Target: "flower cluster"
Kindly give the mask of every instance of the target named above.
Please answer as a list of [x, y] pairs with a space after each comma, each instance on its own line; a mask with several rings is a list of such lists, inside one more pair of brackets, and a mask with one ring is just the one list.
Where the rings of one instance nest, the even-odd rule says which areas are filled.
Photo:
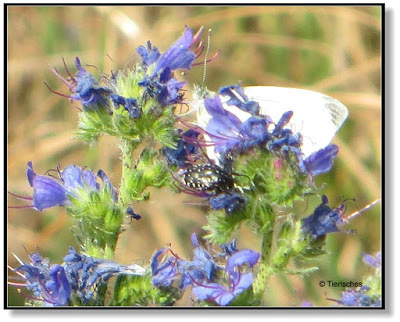
[[202, 33], [202, 29], [194, 36], [190, 28], [186, 28], [183, 34], [166, 52], [161, 55], [157, 47], [153, 47], [148, 40], [146, 47], [140, 46], [136, 51], [142, 58], [144, 68], [147, 72], [143, 80], [139, 82], [139, 85], [145, 88], [147, 94], [151, 97], [156, 97], [161, 106], [165, 106], [182, 102], [182, 96], [180, 93], [181, 88], [186, 84], [173, 77], [173, 71], [179, 69], [190, 69], [196, 58], [196, 53], [191, 50], [197, 42]]
[[124, 275], [144, 275], [145, 269], [140, 266], [135, 264], [129, 265], [121, 265], [112, 261], [90, 257], [80, 254], [71, 246], [68, 253], [64, 258], [64, 264], [60, 265], [56, 264], [50, 266], [49, 261], [43, 258], [37, 253], [31, 253], [30, 256], [31, 263], [24, 263], [19, 267], [13, 270], [26, 281], [25, 286], [32, 292], [33, 296], [32, 300], [40, 303], [42, 301], [45, 306], [67, 306], [72, 298], [76, 295], [81, 303], [87, 303], [92, 299], [96, 291], [100, 286], [105, 284], [110, 277], [121, 274]]
[[174, 146], [176, 137], [174, 125], [176, 118], [174, 111], [177, 104], [184, 104], [184, 93], [182, 89], [186, 82], [178, 80], [173, 73], [178, 69], [189, 69], [196, 64], [195, 60], [201, 55], [204, 47], [199, 40], [203, 29], [194, 34], [187, 26], [182, 36], [163, 53], [149, 42], [144, 46], [138, 47], [136, 51], [142, 61], [136, 64], [132, 68], [114, 72], [109, 75], [102, 75], [98, 80], [83, 67], [79, 58], [75, 58], [75, 65], [78, 72], [74, 77], [67, 69], [69, 79], [64, 78], [56, 69], [52, 70], [69, 88], [71, 95], [58, 94], [69, 99], [81, 102], [83, 108], [80, 114], [79, 138], [90, 142], [97, 139], [101, 133], [105, 133], [139, 143], [146, 138], [154, 138], [165, 146], [170, 147]]
[[[228, 154], [242, 154], [252, 148], [258, 146], [274, 153], [286, 155], [292, 153], [296, 155], [299, 169], [303, 172], [312, 176], [318, 175], [329, 171], [338, 152], [338, 147], [335, 145], [329, 145], [315, 152], [304, 159], [301, 151], [302, 139], [301, 133], [294, 133], [290, 128], [286, 127], [293, 115], [292, 111], [286, 111], [275, 125], [270, 116], [261, 114], [259, 103], [248, 98], [239, 85], [222, 87], [219, 91], [219, 95], [212, 97], [206, 97], [204, 100], [204, 106], [209, 116], [209, 120], [204, 123], [204, 115], [199, 121], [212, 144], [214, 151], [209, 151], [209, 157], [216, 153], [215, 159], [217, 163]], [[229, 110], [228, 107], [233, 107], [239, 110], [238, 115], [246, 115], [244, 120]], [[223, 102], [220, 95], [226, 99]]]
[[346, 306], [369, 306], [367, 307], [374, 306], [381, 306], [381, 299], [375, 299], [367, 294], [370, 290], [370, 287], [366, 286], [363, 286], [355, 290], [353, 289], [348, 289], [347, 291], [343, 292], [341, 300], [338, 301], [339, 304]]
[[[285, 203], [296, 195], [302, 195], [307, 185], [307, 179], [329, 171], [338, 152], [338, 146], [330, 144], [305, 157], [302, 151], [302, 136], [300, 132], [294, 133], [289, 125], [294, 111], [288, 111], [283, 113], [276, 124], [270, 116], [261, 114], [260, 103], [247, 97], [242, 87], [236, 85], [222, 87], [217, 95], [208, 91], [200, 106], [197, 121], [197, 125], [181, 135], [176, 147], [163, 150], [169, 164], [178, 166], [182, 178], [180, 182], [183, 187], [182, 191], [207, 199], [212, 209], [216, 210], [224, 209], [226, 213], [231, 214], [243, 208], [247, 198], [246, 191], [253, 190], [245, 180], [240, 183], [235, 182], [232, 177], [233, 173], [246, 176], [253, 182], [253, 186], [259, 191], [268, 190], [267, 203]], [[203, 150], [195, 149], [195, 144], [206, 148], [206, 163], [197, 161], [204, 159]], [[249, 158], [251, 154], [253, 159]]]
[[[180, 279], [179, 288], [184, 289], [191, 285], [193, 294], [200, 300], [210, 301], [222, 306], [226, 306], [240, 294], [246, 290], [252, 285], [253, 277], [253, 272], [245, 272], [245, 263], [250, 269], [258, 262], [260, 254], [251, 249], [236, 250], [236, 240], [230, 244], [221, 246], [223, 252], [219, 254], [217, 258], [213, 257], [210, 253], [200, 246], [196, 235], [192, 234], [192, 243], [195, 248], [193, 261], [183, 260], [169, 250], [164, 248], [161, 249], [154, 254], [151, 261], [152, 275], [152, 282], [154, 286], [161, 287], [170, 287], [175, 280]], [[172, 256], [162, 257], [170, 252]]]

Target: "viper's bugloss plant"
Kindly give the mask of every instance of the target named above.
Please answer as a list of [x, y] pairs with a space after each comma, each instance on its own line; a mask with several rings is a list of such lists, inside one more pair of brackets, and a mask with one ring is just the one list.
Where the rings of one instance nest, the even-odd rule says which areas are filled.
[[[22, 279], [22, 283], [9, 283], [29, 290], [26, 303], [33, 306], [156, 306], [179, 305], [185, 292], [189, 292], [195, 306], [249, 306], [264, 305], [271, 276], [281, 274], [309, 275], [318, 269], [318, 263], [312, 259], [325, 253], [325, 242], [329, 234], [342, 232], [338, 227], [344, 225], [352, 218], [345, 215], [346, 201], [330, 208], [327, 196], [322, 196], [321, 204], [301, 218], [294, 214], [295, 201], [303, 200], [306, 195], [321, 194], [314, 177], [330, 171], [340, 148], [330, 143], [332, 137], [347, 117], [347, 109], [338, 101], [314, 92], [300, 92], [312, 98], [321, 99], [325, 113], [319, 122], [327, 122], [327, 133], [319, 132], [321, 139], [309, 137], [312, 132], [304, 119], [304, 128], [292, 125], [302, 117], [294, 105], [269, 111], [264, 102], [239, 85], [224, 86], [215, 92], [202, 88], [200, 96], [194, 87], [191, 101], [188, 84], [177, 76], [179, 70], [189, 70], [196, 65], [205, 47], [200, 39], [203, 29], [194, 34], [187, 26], [181, 37], [164, 52], [149, 42], [137, 48], [138, 62], [130, 67], [97, 77], [90, 73], [80, 57], [75, 59], [75, 76], [66, 68], [65, 74], [52, 69], [70, 91], [69, 95], [56, 93], [75, 102], [80, 102], [78, 131], [74, 134], [79, 139], [92, 144], [103, 134], [119, 138], [122, 171], [120, 183], [112, 182], [102, 169], [94, 172], [86, 167], [71, 165], [48, 170], [44, 175], [37, 174], [29, 160], [26, 174], [28, 183], [33, 190], [31, 196], [12, 195], [24, 199], [32, 209], [42, 212], [49, 208], [60, 206], [73, 218], [73, 230], [79, 246], [79, 252], [71, 247], [62, 264], [51, 264], [37, 253], [30, 253], [31, 261], [9, 269]], [[124, 219], [147, 220], [134, 211], [137, 202], [146, 203], [158, 190], [152, 188], [166, 188], [203, 199], [209, 206], [203, 241], [193, 233], [191, 240], [194, 250], [193, 259], [184, 259], [173, 251], [174, 246], [162, 247], [142, 266], [118, 264], [113, 260]], [[380, 285], [377, 276], [362, 288], [346, 291], [337, 303], [349, 306], [380, 305]], [[259, 249], [237, 249], [242, 240], [232, 239], [235, 232], [245, 222], [259, 240]], [[380, 256], [364, 255], [364, 261], [379, 271], [381, 263]], [[179, 114], [176, 109], [184, 105], [193, 107], [192, 113]], [[289, 213], [279, 220], [276, 212], [285, 206]], [[292, 269], [294, 262], [302, 266]]]

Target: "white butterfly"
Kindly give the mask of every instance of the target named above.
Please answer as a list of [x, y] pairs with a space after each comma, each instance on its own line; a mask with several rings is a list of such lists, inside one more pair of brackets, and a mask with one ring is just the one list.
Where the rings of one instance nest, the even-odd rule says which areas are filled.
[[[276, 123], [280, 120], [282, 114], [288, 111], [293, 111], [293, 115], [290, 121], [286, 126], [296, 133], [300, 132], [303, 138], [302, 149], [305, 158], [317, 151], [329, 145], [334, 135], [342, 125], [348, 116], [348, 109], [339, 101], [329, 96], [316, 92], [303, 89], [278, 87], [270, 86], [252, 86], [248, 87], [244, 87], [244, 92], [248, 99], [258, 102], [260, 107], [260, 114], [270, 116], [272, 120]], [[194, 105], [197, 112], [197, 122], [200, 127], [205, 128], [211, 117], [207, 112], [202, 101], [197, 101]], [[229, 100], [229, 96], [220, 96], [224, 108], [235, 115], [243, 122], [252, 115], [244, 111], [234, 106], [225, 103]], [[207, 148], [207, 154], [212, 154], [213, 148]]]

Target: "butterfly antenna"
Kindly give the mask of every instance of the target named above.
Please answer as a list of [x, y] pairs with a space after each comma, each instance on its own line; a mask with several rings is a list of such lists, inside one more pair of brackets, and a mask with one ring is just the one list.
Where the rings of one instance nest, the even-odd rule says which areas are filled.
[[204, 58], [203, 72], [202, 87], [204, 90], [205, 86], [206, 75], [207, 67], [207, 60], [210, 48], [211, 41], [211, 37], [212, 29], [209, 29], [208, 31], [207, 46]]

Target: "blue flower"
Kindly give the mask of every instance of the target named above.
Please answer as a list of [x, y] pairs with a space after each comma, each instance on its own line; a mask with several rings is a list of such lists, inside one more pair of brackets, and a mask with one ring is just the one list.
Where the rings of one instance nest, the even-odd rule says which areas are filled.
[[171, 285], [177, 276], [177, 262], [181, 260], [173, 256], [174, 257], [164, 257], [165, 253], [169, 250], [162, 248], [155, 253], [152, 257], [151, 260], [152, 280], [152, 284], [157, 287], [167, 287]]
[[352, 289], [345, 290], [347, 292], [343, 292], [341, 300], [337, 301], [340, 305], [341, 304], [345, 306], [360, 307], [373, 307], [377, 306], [377, 307], [381, 306], [381, 299], [377, 299], [374, 297], [372, 297], [367, 294], [370, 289], [368, 286], [363, 286], [356, 290]]
[[145, 273], [145, 269], [136, 264], [130, 265], [121, 265], [113, 261], [102, 259], [98, 259], [77, 253], [73, 247], [69, 247], [69, 253], [64, 258], [64, 266], [67, 278], [70, 282], [72, 289], [76, 292], [83, 302], [89, 301], [95, 293], [96, 289], [99, 285], [104, 284], [113, 276], [120, 274], [129, 275], [142, 275]]
[[[32, 199], [32, 207], [42, 212], [44, 209], [56, 206], [67, 206], [71, 205], [70, 197], [77, 198], [83, 192], [88, 192], [98, 190], [102, 187], [96, 182], [96, 177], [92, 171], [88, 169], [84, 170], [76, 165], [71, 165], [66, 167], [62, 171], [58, 170], [59, 178], [55, 178], [48, 176], [37, 175], [34, 171], [32, 162], [29, 160], [26, 174], [29, 183], [33, 190], [33, 198], [20, 197], [24, 199]], [[111, 184], [108, 178], [102, 170], [99, 170], [98, 175], [102, 180], [104, 185], [111, 191], [114, 201], [116, 201], [117, 197]]]
[[159, 49], [158, 51], [157, 47], [152, 47], [151, 43], [149, 40], [146, 45], [146, 47], [142, 46], [138, 47], [136, 51], [142, 57], [143, 63], [144, 65], [149, 66], [153, 64], [159, 58], [160, 54]]
[[141, 46], [137, 49], [137, 53], [141, 56], [144, 69], [150, 71], [145, 76], [143, 80], [139, 82], [139, 86], [145, 87], [147, 94], [151, 97], [156, 97], [161, 106], [166, 106], [182, 102], [183, 95], [179, 92], [186, 82], [181, 82], [173, 77], [173, 71], [179, 69], [190, 69], [196, 58], [196, 54], [191, 50], [194, 45], [199, 39], [202, 29], [194, 36], [192, 30], [186, 27], [183, 34], [168, 50], [161, 55], [156, 47], [152, 47], [151, 43], [147, 41], [147, 47]]
[[381, 268], [381, 252], [379, 251], [375, 256], [368, 254], [363, 254], [363, 261], [368, 265], [374, 268]]
[[229, 286], [209, 281], [200, 284], [196, 283], [193, 287], [193, 293], [199, 300], [211, 300], [222, 306], [226, 306], [237, 296], [249, 288], [252, 284], [253, 280], [253, 276], [252, 272], [246, 273], [241, 273], [241, 268], [245, 263], [251, 268], [257, 263], [260, 256], [258, 252], [248, 249], [244, 249], [233, 254], [227, 261], [225, 270], [229, 279]]
[[339, 207], [331, 209], [328, 205], [328, 201], [327, 197], [323, 195], [322, 198], [322, 202], [314, 211], [311, 215], [306, 218], [302, 220], [302, 232], [306, 235], [310, 236], [315, 239], [324, 236], [329, 233], [334, 232], [340, 231], [336, 225], [343, 225], [343, 211], [345, 204], [341, 204]]
[[156, 97], [158, 102], [161, 106], [167, 106], [172, 104], [176, 104], [182, 102], [183, 95], [181, 95], [180, 90], [185, 84], [185, 82], [180, 82], [174, 78], [165, 78], [167, 77], [159, 78], [155, 77], [151, 78], [150, 76], [146, 75], [144, 79], [140, 83], [139, 81], [139, 86], [145, 87], [147, 93], [151, 98]]
[[253, 115], [259, 116], [260, 107], [258, 103], [254, 101], [248, 99], [248, 97], [246, 96], [242, 87], [237, 85], [229, 85], [231, 86], [226, 86], [219, 89], [219, 94], [230, 97], [226, 103], [237, 107], [244, 111], [249, 112]]
[[152, 75], [153, 76], [164, 70], [168, 68], [172, 71], [178, 69], [190, 69], [196, 57], [195, 53], [191, 51], [192, 46], [197, 42], [202, 32], [197, 33], [194, 37], [192, 30], [185, 26], [185, 30], [182, 36], [163, 54], [159, 57], [155, 63], [155, 69]]
[[145, 269], [136, 264], [128, 265], [121, 265], [112, 261], [90, 257], [77, 253], [73, 247], [69, 247], [69, 252], [64, 258], [64, 265], [59, 265], [55, 264], [51, 266], [48, 261], [43, 259], [38, 253], [34, 253], [30, 254], [31, 263], [22, 265], [15, 270], [21, 276], [25, 278], [27, 287], [33, 294], [35, 300], [43, 301], [45, 306], [66, 306], [71, 298], [76, 293], [83, 302], [87, 302], [92, 299], [95, 294], [97, 287], [107, 282], [110, 277], [120, 274], [127, 275], [144, 275]]
[[36, 209], [40, 211], [44, 209], [59, 205], [64, 206], [71, 204], [67, 195], [67, 191], [63, 185], [52, 178], [40, 175], [36, 175], [33, 169], [33, 165], [30, 160], [28, 163], [28, 168], [26, 173], [30, 186], [33, 187], [33, 201], [32, 206]]
[[176, 148], [170, 148], [166, 147], [162, 148], [162, 152], [166, 159], [169, 165], [175, 165], [179, 167], [179, 168], [183, 168], [187, 163], [189, 161], [189, 157], [198, 154], [198, 145], [195, 144], [196, 140], [200, 133], [192, 129], [180, 134], [180, 138], [177, 140], [177, 144]]
[[141, 115], [141, 109], [138, 107], [137, 100], [133, 98], [126, 98], [122, 96], [116, 94], [112, 94], [111, 93], [110, 98], [114, 105], [117, 110], [121, 104], [128, 113], [129, 113], [129, 117], [136, 119], [140, 117]]
[[[189, 286], [192, 286], [193, 293], [198, 299], [202, 300], [213, 301], [218, 304], [223, 306], [227, 305], [238, 295], [247, 289], [252, 285], [253, 277], [252, 272], [244, 271], [246, 265], [250, 269], [257, 263], [260, 256], [258, 252], [249, 249], [245, 249], [238, 251], [236, 247], [236, 240], [229, 244], [225, 244], [221, 245], [223, 253], [212, 255], [199, 244], [196, 234], [192, 234], [191, 240], [194, 247], [194, 257], [192, 261], [183, 260], [169, 250], [168, 250], [173, 256], [160, 259], [167, 250], [163, 248], [156, 252], [152, 258], [151, 262], [152, 274], [152, 285], [159, 287], [170, 287], [174, 281], [180, 277], [179, 289], [185, 289]], [[222, 261], [226, 261], [225, 265]]]
[[204, 104], [207, 111], [211, 118], [207, 124], [205, 129], [211, 140], [215, 146], [215, 152], [224, 155], [233, 150], [236, 149], [240, 151], [248, 149], [259, 144], [266, 143], [269, 138], [267, 127], [269, 123], [267, 119], [255, 116], [252, 116], [243, 122], [235, 115], [223, 108], [223, 105], [218, 95], [212, 98], [207, 98], [204, 100]]
[[41, 258], [39, 254], [33, 253], [31, 257], [32, 264], [23, 264], [15, 270], [16, 272], [23, 273], [26, 280], [26, 287], [34, 294], [34, 300], [43, 301], [44, 306], [67, 306], [71, 295], [71, 286], [66, 276], [64, 268], [59, 265], [53, 265], [50, 267], [49, 263]]
[[86, 71], [82, 66], [80, 61], [77, 56], [75, 59], [75, 65], [78, 71], [75, 77], [71, 76], [67, 70], [70, 77], [68, 80], [61, 76], [55, 68], [51, 70], [68, 86], [70, 90], [73, 94], [69, 96], [64, 95], [56, 92], [55, 93], [68, 98], [72, 100], [77, 100], [81, 101], [84, 110], [94, 110], [100, 107], [108, 108], [108, 97], [113, 91], [111, 88], [100, 86], [98, 82], [93, 75]]
[[200, 283], [204, 280], [209, 280], [213, 278], [217, 273], [220, 268], [216, 263], [211, 255], [205, 249], [201, 247], [198, 241], [197, 237], [194, 232], [191, 237], [192, 243], [195, 248], [193, 261], [186, 261], [182, 260], [178, 262], [178, 269], [182, 276], [180, 286], [181, 289], [185, 289], [186, 287], [195, 283]]
[[[330, 145], [312, 154], [305, 159], [302, 150], [302, 143], [303, 139], [301, 133], [294, 133], [291, 129], [286, 127], [290, 121], [293, 115], [293, 111], [288, 111], [282, 114], [280, 119], [271, 130], [269, 126], [273, 123], [271, 117], [260, 114], [260, 107], [258, 103], [249, 99], [245, 94], [242, 87], [235, 85], [223, 87], [218, 92], [223, 96], [206, 97], [204, 100], [204, 106], [209, 116], [209, 120], [199, 120], [210, 140], [214, 146], [214, 153], [219, 154], [218, 159], [229, 153], [234, 153], [241, 154], [256, 146], [266, 149], [276, 154], [285, 155], [292, 153], [296, 156], [299, 171], [310, 176], [310, 177], [324, 173], [330, 170], [334, 159], [339, 151], [337, 145]], [[209, 145], [207, 141], [204, 145]]]
[[94, 77], [83, 68], [78, 57], [75, 57], [75, 65], [78, 71], [75, 79], [76, 85], [74, 91], [75, 93], [71, 96], [73, 99], [80, 100], [84, 109], [96, 109], [100, 106], [108, 107], [107, 96], [113, 92], [110, 88], [100, 86]]
[[231, 214], [240, 209], [244, 206], [245, 202], [245, 201], [244, 197], [240, 194], [236, 192], [226, 192], [228, 193], [223, 193], [216, 196], [214, 196], [209, 199], [211, 207], [216, 210], [223, 209], [229, 214]]
[[310, 175], [315, 176], [329, 171], [332, 167], [334, 158], [337, 156], [339, 148], [335, 145], [331, 144], [326, 147], [315, 152], [308, 157], [304, 160], [304, 164], [307, 171]]

